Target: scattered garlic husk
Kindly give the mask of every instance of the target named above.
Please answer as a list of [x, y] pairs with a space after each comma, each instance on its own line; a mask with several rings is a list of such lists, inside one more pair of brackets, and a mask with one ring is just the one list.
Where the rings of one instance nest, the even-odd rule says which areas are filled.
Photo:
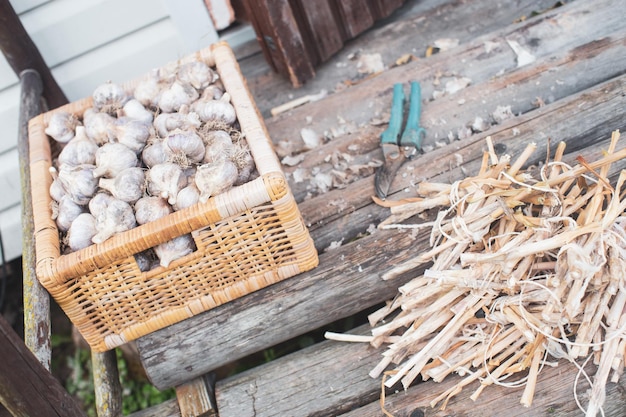
[[136, 223], [133, 210], [129, 203], [114, 198], [110, 200], [105, 208], [101, 210], [96, 218], [96, 227], [97, 233], [93, 236], [92, 241], [97, 244], [102, 243], [115, 234], [129, 230], [135, 227]]
[[191, 109], [198, 114], [198, 115], [203, 122], [222, 123], [230, 126], [236, 121], [236, 113], [234, 108], [230, 102], [230, 97], [227, 92], [218, 100], [197, 100], [191, 105]]
[[206, 145], [206, 149], [201, 163], [213, 163], [225, 159], [231, 158], [234, 151], [233, 143], [230, 134], [223, 130], [214, 130], [206, 133], [203, 139]]
[[95, 154], [95, 161], [96, 167], [93, 172], [94, 177], [114, 177], [120, 172], [127, 168], [136, 167], [138, 163], [138, 159], [136, 153], [121, 143], [107, 143], [100, 147], [99, 147]]
[[186, 186], [187, 179], [181, 167], [173, 162], [164, 162], [166, 163], [157, 164], [150, 168], [147, 173], [147, 190], [150, 195], [157, 196], [167, 199], [168, 203], [172, 205], [176, 204], [176, 198], [180, 190]]
[[86, 248], [92, 244], [92, 238], [96, 235], [97, 231], [95, 226], [96, 222], [95, 218], [89, 213], [80, 213], [72, 223], [65, 237], [64, 242], [68, 247], [71, 252]]
[[197, 90], [190, 85], [179, 81], [175, 81], [167, 88], [162, 91], [158, 101], [158, 107], [164, 112], [169, 113], [179, 111], [182, 106], [189, 105], [199, 98], [199, 94]]
[[203, 142], [199, 135], [194, 131], [176, 129], [168, 134], [162, 143], [162, 148], [169, 161], [174, 162], [184, 168], [188, 167], [193, 164], [201, 162], [205, 154], [205, 147]]
[[140, 199], [144, 194], [146, 181], [144, 169], [139, 167], [134, 167], [130, 168], [127, 168], [118, 173], [114, 178], [100, 178], [99, 183], [99, 187], [109, 191], [115, 198], [128, 203], [133, 203]]
[[177, 195], [176, 202], [172, 208], [176, 211], [190, 207], [198, 203], [200, 198], [200, 192], [194, 182], [190, 181], [188, 185], [180, 190]]
[[124, 105], [130, 98], [126, 92], [117, 84], [109, 81], [97, 87], [92, 94], [94, 108], [99, 112], [103, 112], [112, 115], [116, 115], [118, 111], [122, 109]]
[[117, 142], [122, 143], [137, 154], [141, 153], [151, 135], [151, 124], [137, 120], [128, 118], [117, 118], [115, 125], [116, 138]]
[[194, 180], [197, 187], [200, 192], [200, 202], [205, 202], [211, 197], [219, 194], [231, 188], [237, 179], [238, 175], [237, 169], [234, 163], [228, 159], [224, 159], [213, 163], [198, 166]]
[[165, 138], [170, 132], [177, 129], [186, 130], [191, 130], [199, 128], [202, 124], [196, 112], [190, 112], [184, 113], [178, 112], [176, 113], [162, 113], [157, 116], [153, 122], [156, 132], [161, 138]]
[[154, 251], [159, 259], [161, 267], [168, 267], [172, 261], [178, 259], [191, 253], [195, 250], [195, 244], [191, 235], [187, 234], [188, 235], [183, 235], [161, 244], [154, 247]]
[[207, 87], [217, 79], [217, 74], [205, 63], [201, 61], [193, 61], [181, 65], [177, 72], [177, 77], [179, 81], [192, 86], [197, 90], [201, 90]]
[[172, 212], [172, 208], [166, 200], [160, 197], [154, 196], [145, 196], [141, 198], [134, 204], [135, 216], [137, 223], [141, 225], [154, 221], [166, 216]]
[[118, 117], [127, 117], [131, 119], [137, 120], [146, 124], [150, 124], [153, 122], [154, 116], [152, 112], [146, 109], [142, 103], [138, 99], [133, 98], [124, 104], [124, 105]]
[[76, 126], [76, 136], [65, 144], [58, 157], [58, 164], [61, 165], [77, 166], [85, 164], [95, 165], [96, 153], [98, 149], [98, 145], [93, 141], [87, 137], [84, 126]]
[[80, 125], [79, 119], [74, 115], [68, 112], [60, 111], [52, 114], [47, 126], [44, 131], [49, 136], [59, 143], [68, 143], [75, 135], [75, 128]]
[[149, 169], [155, 165], [163, 163], [168, 161], [168, 158], [163, 149], [163, 143], [162, 139], [151, 138], [145, 147], [142, 151], [142, 161]]
[[63, 232], [67, 232], [73, 222], [80, 214], [84, 212], [84, 207], [81, 206], [72, 201], [69, 196], [65, 195], [60, 200], [56, 207], [56, 212], [54, 217], [58, 228]]
[[88, 137], [93, 140], [96, 144], [101, 145], [114, 141], [116, 135], [115, 130], [115, 118], [107, 113], [98, 112], [92, 108], [88, 108], [83, 115], [83, 124], [85, 127], [85, 131]]
[[58, 172], [58, 179], [61, 185], [67, 194], [76, 204], [83, 205], [87, 205], [97, 190], [98, 180], [93, 175], [94, 165], [89, 165], [88, 164], [75, 166], [61, 165]]

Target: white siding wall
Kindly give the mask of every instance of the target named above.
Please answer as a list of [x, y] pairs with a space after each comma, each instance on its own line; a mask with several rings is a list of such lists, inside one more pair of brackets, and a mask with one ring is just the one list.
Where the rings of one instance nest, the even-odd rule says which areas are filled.
[[[97, 85], [107, 80], [120, 82], [136, 78], [150, 70], [209, 45], [217, 40], [217, 36], [202, 0], [9, 0], [69, 100], [74, 101], [89, 95]], [[0, 226], [6, 259], [11, 260], [21, 256], [21, 195], [17, 148], [19, 93], [18, 77], [13, 73], [4, 56], [0, 54], [0, 196]], [[251, 39], [255, 36], [252, 31], [246, 31], [246, 37]]]

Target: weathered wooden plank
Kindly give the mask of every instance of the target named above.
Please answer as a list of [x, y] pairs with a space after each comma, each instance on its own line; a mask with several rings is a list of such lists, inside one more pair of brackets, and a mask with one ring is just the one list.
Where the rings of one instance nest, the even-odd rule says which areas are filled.
[[345, 30], [347, 39], [355, 37], [373, 25], [375, 19], [369, 3], [358, 0], [345, 0], [336, 3], [337, 8], [341, 19], [341, 27]]
[[129, 417], [181, 417], [180, 409], [178, 403], [176, 399], [170, 399], [158, 405], [130, 414]]
[[[144, 367], [151, 381], [159, 388], [165, 388], [202, 374], [221, 365], [360, 311], [394, 296], [397, 288], [408, 276], [393, 282], [379, 280], [379, 275], [428, 246], [428, 236], [413, 237], [410, 233], [392, 232], [382, 230], [320, 255], [320, 266], [313, 270], [254, 293], [139, 339], [137, 343]], [[520, 151], [528, 141], [535, 141], [540, 149], [545, 148], [548, 137], [558, 138], [573, 144], [583, 144], [591, 151], [599, 151], [592, 147], [607, 141], [611, 130], [626, 127], [622, 112], [626, 102], [623, 92], [626, 84], [625, 76], [574, 96], [549, 105], [513, 120], [490, 133], [492, 137], [512, 154]], [[463, 166], [473, 173], [482, 158], [484, 134], [479, 136], [465, 145], [463, 165], [447, 166], [441, 162], [454, 157], [450, 148], [433, 151], [433, 157], [420, 163], [425, 172], [439, 172], [434, 180], [451, 181], [464, 177]], [[331, 203], [331, 193], [317, 199], [318, 204], [307, 209], [314, 210]], [[510, 132], [513, 127], [519, 127], [520, 135], [514, 137]], [[385, 210], [372, 204], [373, 210], [381, 211]], [[362, 209], [343, 218], [352, 218]], [[336, 238], [341, 235], [334, 224]], [[575, 125], [571, 121], [574, 114], [577, 120]], [[625, 166], [616, 163], [615, 169]], [[374, 187], [369, 184], [356, 186]]]
[[204, 375], [184, 383], [176, 387], [176, 395], [180, 411], [181, 417], [212, 417], [217, 416], [217, 412], [215, 404], [214, 391], [215, 380], [213, 375]]
[[71, 395], [65, 390], [61, 384], [37, 359], [28, 349], [20, 338], [0, 314], [0, 375], [0, 401], [15, 417], [26, 417], [40, 415], [64, 417], [85, 416], [85, 414]]
[[334, 11], [332, 0], [322, 0], [314, 2], [302, 0], [295, 3], [303, 10], [299, 14], [301, 21], [307, 24], [306, 31], [309, 37], [307, 41], [316, 52], [317, 56], [315, 60], [316, 64], [327, 60], [342, 48], [344, 43], [342, 33]]

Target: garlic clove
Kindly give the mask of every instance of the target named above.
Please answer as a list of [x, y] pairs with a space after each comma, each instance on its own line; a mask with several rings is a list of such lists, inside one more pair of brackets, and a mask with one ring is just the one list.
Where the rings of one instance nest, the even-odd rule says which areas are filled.
[[64, 196], [58, 204], [56, 211], [56, 216], [55, 220], [58, 228], [61, 232], [67, 232], [74, 221], [80, 214], [84, 212], [83, 207], [73, 202], [68, 196]]
[[58, 173], [58, 180], [67, 194], [76, 204], [83, 205], [87, 205], [92, 196], [97, 192], [98, 180], [92, 176], [95, 165], [88, 165], [87, 164], [78, 166], [60, 165]]
[[116, 138], [118, 142], [123, 144], [138, 154], [143, 150], [151, 133], [151, 124], [147, 124], [143, 122], [124, 117], [116, 120], [115, 126]]
[[198, 166], [194, 180], [197, 187], [200, 192], [200, 202], [204, 203], [212, 196], [218, 195], [233, 186], [238, 176], [238, 172], [234, 163], [228, 159], [224, 159], [215, 163], [207, 164]]
[[60, 111], [52, 114], [47, 126], [44, 131], [49, 136], [58, 142], [63, 143], [69, 142], [75, 135], [75, 130], [78, 125], [80, 125], [79, 119], [74, 115], [68, 112]]
[[98, 149], [98, 145], [93, 141], [87, 137], [84, 126], [76, 126], [76, 136], [65, 145], [58, 157], [58, 163], [65, 165], [76, 166], [86, 164], [95, 165], [95, 154]]
[[93, 243], [102, 243], [115, 234], [129, 230], [135, 227], [136, 223], [132, 207], [126, 202], [114, 198], [110, 200], [105, 209], [100, 212], [96, 218], [95, 224], [97, 232], [92, 239]]
[[179, 67], [177, 75], [178, 80], [192, 86], [198, 90], [204, 89], [217, 79], [217, 75], [205, 62], [199, 61], [195, 61], [183, 64]]
[[213, 163], [223, 159], [231, 158], [234, 150], [233, 143], [230, 135], [225, 130], [215, 130], [207, 132], [204, 138], [206, 145], [206, 150], [202, 162], [205, 163]]
[[135, 167], [138, 163], [138, 158], [134, 151], [130, 149], [125, 145], [121, 143], [107, 143], [98, 148], [95, 154], [95, 161], [96, 167], [93, 172], [94, 177], [100, 177], [104, 176], [110, 178], [115, 176], [120, 172], [127, 168]]
[[96, 227], [96, 219], [89, 213], [80, 213], [71, 224], [64, 239], [65, 242], [71, 252], [86, 248], [94, 242], [92, 240], [97, 232]]
[[185, 105], [189, 105], [199, 97], [199, 93], [189, 84], [178, 81], [176, 81], [167, 88], [162, 91], [158, 101], [158, 107], [164, 112], [170, 113], [178, 110]]
[[190, 234], [186, 234], [175, 238], [154, 247], [154, 251], [159, 259], [160, 261], [160, 265], [164, 267], [168, 267], [172, 261], [178, 259], [191, 253], [195, 250], [195, 244]]
[[137, 223], [141, 225], [149, 222], [154, 221], [166, 216], [172, 212], [172, 208], [165, 199], [155, 196], [145, 196], [141, 198], [134, 204], [135, 216]]
[[138, 120], [146, 124], [150, 124], [153, 122], [154, 116], [152, 112], [146, 109], [142, 103], [138, 100], [133, 98], [124, 104], [122, 110], [118, 116], [121, 117], [127, 117], [131, 119]]
[[92, 94], [94, 108], [98, 111], [107, 113], [111, 115], [116, 115], [116, 114], [130, 98], [122, 88], [117, 84], [109, 81], [96, 87]]
[[142, 151], [142, 160], [145, 165], [149, 168], [162, 163], [167, 162], [167, 156], [164, 151], [162, 145], [162, 140], [158, 139], [151, 139]]
[[100, 178], [99, 183], [99, 187], [108, 191], [117, 199], [121, 200], [128, 203], [133, 203], [140, 199], [144, 194], [146, 180], [144, 170], [139, 167], [133, 167], [131, 168], [127, 168], [118, 173], [114, 178]]
[[159, 196], [166, 199], [170, 205], [176, 204], [176, 198], [180, 190], [187, 185], [187, 180], [182, 168], [177, 164], [170, 162], [158, 164], [151, 167], [146, 174], [147, 180], [147, 190], [150, 195]]
[[83, 123], [85, 127], [86, 135], [97, 144], [100, 145], [113, 141], [115, 137], [115, 118], [107, 113], [98, 112], [92, 108], [88, 108], [83, 115]]
[[184, 168], [199, 162], [204, 158], [205, 152], [204, 143], [198, 134], [193, 131], [188, 131], [177, 129], [168, 134], [161, 144], [164, 152], [167, 156], [169, 161], [174, 162]]
[[173, 208], [176, 211], [193, 206], [199, 202], [200, 193], [194, 182], [190, 182], [187, 186], [181, 189], [177, 195], [176, 202]]

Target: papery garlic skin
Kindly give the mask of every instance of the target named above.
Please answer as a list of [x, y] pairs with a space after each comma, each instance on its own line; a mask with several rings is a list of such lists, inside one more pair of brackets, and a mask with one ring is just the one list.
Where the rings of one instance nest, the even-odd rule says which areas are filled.
[[136, 153], [123, 144], [119, 143], [107, 143], [98, 148], [95, 154], [95, 161], [96, 167], [93, 172], [94, 177], [102, 177], [102, 176], [110, 178], [114, 177], [120, 172], [127, 168], [136, 167], [138, 164], [138, 159]]
[[104, 211], [109, 204], [114, 198], [113, 196], [105, 192], [97, 192], [88, 203], [89, 212], [96, 218], [100, 213]]
[[155, 165], [167, 162], [169, 157], [164, 152], [161, 139], [151, 139], [142, 151], [142, 155], [141, 158], [143, 163], [149, 168], [153, 167]]
[[52, 114], [44, 131], [49, 136], [59, 143], [68, 143], [75, 135], [75, 129], [80, 123], [78, 118], [74, 115], [68, 112], [59, 111]]
[[84, 208], [81, 206], [75, 203], [66, 195], [61, 199], [56, 208], [56, 216], [55, 221], [59, 230], [63, 232], [68, 231], [71, 225], [74, 221], [80, 214], [84, 212]]
[[115, 139], [115, 121], [116, 119], [107, 113], [98, 112], [92, 108], [88, 108], [83, 115], [83, 123], [87, 136], [97, 144], [102, 145], [106, 143], [111, 142]]
[[195, 244], [191, 236], [192, 235], [183, 235], [158, 245], [153, 248], [160, 261], [160, 265], [163, 267], [168, 267], [172, 261], [192, 253], [195, 249]]
[[134, 204], [135, 216], [137, 223], [141, 225], [154, 221], [166, 216], [172, 212], [172, 208], [165, 199], [155, 196], [145, 196], [141, 198]]
[[204, 143], [198, 134], [193, 131], [186, 131], [178, 129], [169, 133], [162, 143], [162, 149], [167, 156], [169, 161], [176, 163], [184, 168], [190, 166], [191, 164], [198, 163], [204, 158], [205, 152]]
[[[57, 202], [60, 202], [63, 197], [67, 195], [67, 192], [60, 181], [57, 176], [52, 182], [50, 187], [49, 190], [50, 195], [53, 200]], [[56, 169], [54, 169], [54, 170], [56, 174]]]
[[95, 155], [98, 149], [98, 145], [93, 141], [87, 137], [84, 126], [76, 126], [76, 136], [66, 144], [58, 156], [58, 165], [65, 165], [76, 166], [86, 164], [95, 165]]
[[66, 234], [64, 241], [71, 252], [86, 248], [94, 242], [92, 240], [97, 232], [95, 224], [96, 224], [95, 218], [89, 213], [80, 213], [72, 223]]
[[233, 186], [238, 176], [238, 172], [236, 167], [232, 161], [227, 159], [211, 164], [206, 164], [198, 166], [194, 180], [197, 187], [200, 192], [200, 202], [204, 203], [212, 196], [218, 195]]
[[236, 166], [238, 171], [238, 177], [234, 185], [240, 185], [246, 183], [251, 180], [252, 174], [256, 167], [254, 159], [246, 142], [243, 139], [233, 144], [233, 149], [231, 155], [231, 159]]
[[128, 203], [114, 198], [108, 204], [105, 209], [100, 212], [96, 218], [96, 228], [97, 232], [92, 239], [93, 243], [102, 243], [115, 234], [129, 230], [135, 227], [136, 223], [132, 207]]
[[133, 203], [140, 199], [144, 194], [146, 180], [144, 170], [139, 167], [134, 167], [130, 168], [127, 168], [118, 173], [114, 178], [100, 178], [99, 183], [99, 187], [109, 191], [115, 198], [128, 203]]
[[138, 120], [126, 118], [118, 118], [115, 123], [116, 141], [123, 144], [138, 154], [142, 151], [151, 135], [151, 124], [147, 124]]
[[177, 164], [170, 162], [167, 162], [155, 165], [149, 169], [146, 175], [147, 179], [147, 190], [150, 195], [159, 196], [166, 199], [170, 205], [176, 204], [176, 198], [180, 190], [186, 186], [187, 180], [182, 168]]
[[171, 113], [179, 110], [182, 106], [191, 104], [199, 97], [199, 93], [191, 85], [183, 83], [179, 81], [175, 81], [166, 89], [162, 91], [158, 101], [158, 107], [164, 112]]
[[196, 183], [189, 183], [187, 186], [180, 190], [177, 195], [176, 202], [173, 208], [176, 211], [186, 208], [190, 207], [198, 203], [200, 198], [200, 192], [195, 184]]
[[96, 87], [92, 94], [94, 108], [98, 111], [114, 115], [119, 111], [130, 98], [122, 88], [117, 84], [109, 81]]
[[126, 117], [143, 122], [145, 124], [152, 124], [154, 117], [153, 112], [146, 109], [142, 103], [138, 100], [133, 98], [126, 102], [123, 107], [120, 113], [120, 117]]
[[81, 165], [77, 166], [61, 165], [58, 172], [58, 180], [67, 194], [76, 204], [83, 205], [87, 205], [96, 192], [98, 185], [98, 180], [92, 176], [95, 165]]

